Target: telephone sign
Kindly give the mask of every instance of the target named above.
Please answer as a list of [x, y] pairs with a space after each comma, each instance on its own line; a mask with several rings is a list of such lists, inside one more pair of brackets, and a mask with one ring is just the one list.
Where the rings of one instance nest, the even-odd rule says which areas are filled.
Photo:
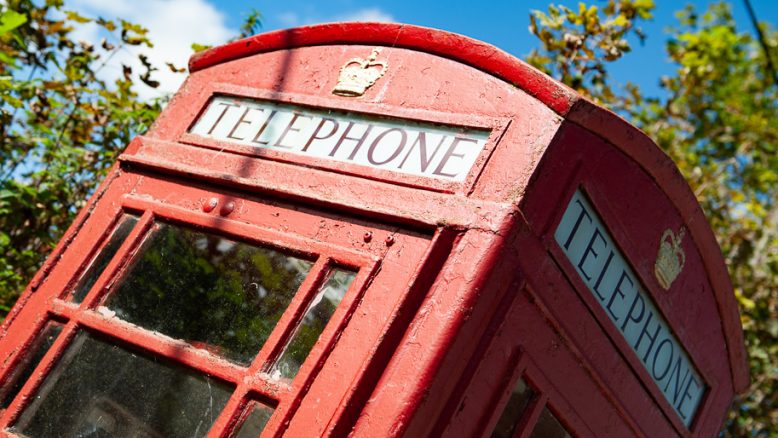
[[615, 243], [602, 221], [581, 192], [577, 190], [571, 199], [555, 233], [556, 242], [562, 247], [569, 261], [575, 265], [578, 274], [639, 358], [662, 393], [686, 425], [690, 425], [707, 386], [700, 377], [682, 345], [660, 313]]
[[485, 131], [386, 118], [371, 117], [338, 111], [309, 109], [297, 106], [217, 96], [209, 104], [205, 112], [195, 123], [190, 133], [216, 140], [259, 148], [268, 148], [291, 153], [355, 164], [388, 171], [453, 181], [463, 181], [488, 139], [489, 132]]

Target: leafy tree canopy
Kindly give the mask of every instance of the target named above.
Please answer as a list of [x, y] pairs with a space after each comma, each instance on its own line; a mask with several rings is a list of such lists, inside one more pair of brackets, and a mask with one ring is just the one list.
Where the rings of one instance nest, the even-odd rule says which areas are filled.
[[609, 0], [601, 7], [581, 4], [577, 10], [559, 6], [550, 6], [547, 12], [533, 11], [530, 30], [540, 39], [540, 47], [528, 57], [530, 62], [588, 97], [613, 109], [645, 131], [676, 163], [689, 182], [714, 230], [727, 263], [740, 307], [750, 361], [752, 384], [747, 393], [737, 400], [725, 427], [726, 436], [774, 436], [778, 422], [778, 260], [778, 119], [778, 86], [770, 72], [766, 55], [778, 61], [778, 32], [764, 24], [760, 24], [769, 54], [748, 31], [736, 28], [729, 6], [725, 3], [714, 4], [701, 13], [689, 5], [677, 13], [678, 24], [667, 31], [666, 52], [676, 67], [672, 75], [661, 78], [664, 96], [645, 96], [635, 84], [615, 85], [608, 74], [608, 64], [630, 51], [630, 41], [646, 38], [639, 28], [640, 22], [652, 18], [653, 0]]
[[[160, 109], [160, 101], [142, 102], [133, 90], [133, 72], [151, 87], [158, 85], [151, 77], [154, 67], [142, 58], [143, 71], [134, 72], [129, 65], [122, 66], [122, 74], [110, 84], [98, 75], [115, 54], [131, 46], [151, 46], [144, 28], [126, 21], [88, 18], [64, 9], [61, 0], [48, 0], [44, 3], [27, 0], [11, 0], [0, 6], [0, 246], [0, 311], [5, 314], [64, 231], [124, 146], [138, 133], [144, 131], [155, 119]], [[108, 37], [98, 44], [73, 40], [74, 29], [86, 23], [95, 23]]]

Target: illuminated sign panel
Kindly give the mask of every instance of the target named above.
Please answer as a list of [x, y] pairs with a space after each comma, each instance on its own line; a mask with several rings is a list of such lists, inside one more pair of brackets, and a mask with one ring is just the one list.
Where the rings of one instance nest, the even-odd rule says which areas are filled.
[[323, 110], [256, 100], [216, 96], [189, 131], [194, 134], [226, 142], [355, 164], [400, 173], [457, 182], [464, 181], [473, 164], [487, 142], [489, 131], [398, 119], [363, 115], [332, 110]]
[[584, 283], [637, 356], [668, 402], [675, 410], [686, 426], [690, 426], [705, 391], [706, 386], [680, 343], [631, 268], [596, 212], [579, 189], [572, 198], [555, 233], [555, 238]]

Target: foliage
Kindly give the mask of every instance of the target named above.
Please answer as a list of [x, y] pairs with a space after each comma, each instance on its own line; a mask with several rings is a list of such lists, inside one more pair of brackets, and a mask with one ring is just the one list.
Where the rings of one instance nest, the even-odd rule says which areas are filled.
[[542, 46], [541, 50], [534, 50], [528, 57], [528, 61], [548, 74], [556, 77], [583, 95], [611, 103], [615, 97], [607, 80], [606, 62], [614, 61], [630, 50], [630, 46], [626, 38], [634, 33], [642, 42], [645, 37], [641, 29], [635, 25], [638, 20], [652, 18], [651, 12], [654, 6], [652, 0], [617, 1], [613, 0], [607, 3], [602, 11], [608, 19], [602, 21], [598, 6], [588, 6], [581, 2], [577, 12], [567, 7], [550, 5], [548, 14], [535, 10], [530, 17], [530, 31], [539, 38]]
[[159, 224], [144, 244], [142, 252], [115, 288], [106, 304], [119, 318], [177, 339], [181, 339], [248, 366], [268, 338], [310, 269], [312, 263], [269, 249], [232, 241], [216, 236], [167, 224]]
[[[142, 27], [123, 20], [91, 19], [63, 9], [62, 0], [39, 2], [27, 0], [9, 0], [0, 7], [0, 313], [6, 313], [95, 187], [115, 159], [116, 155], [131, 139], [150, 125], [160, 110], [160, 102], [141, 102], [133, 90], [132, 67], [124, 65], [120, 76], [112, 83], [100, 78], [99, 74], [116, 54], [130, 46], [152, 46]], [[97, 25], [107, 37], [98, 45], [74, 40], [75, 29], [85, 25]], [[150, 77], [154, 69], [146, 60], [141, 60], [145, 68], [136, 74], [152, 88], [158, 84]]]
[[[769, 74], [764, 51], [749, 33], [737, 31], [728, 5], [721, 3], [713, 5], [701, 15], [690, 6], [677, 13], [679, 24], [668, 31], [667, 52], [676, 69], [671, 76], [662, 78], [661, 84], [666, 93], [662, 98], [644, 97], [637, 86], [630, 84], [615, 92], [606, 65], [629, 50], [628, 37], [634, 33], [640, 40], [644, 37], [635, 25], [651, 16], [653, 5], [650, 0], [610, 0], [603, 9], [581, 5], [578, 11], [551, 6], [548, 13], [534, 12], [531, 31], [540, 38], [542, 47], [529, 56], [531, 62], [591, 98], [611, 107], [640, 127], [674, 160], [691, 185], [713, 228], [727, 263], [740, 307], [749, 357], [752, 383], [750, 389], [736, 401], [724, 431], [725, 436], [772, 436], [778, 423], [778, 250], [778, 126], [778, 86]], [[778, 60], [778, 32], [763, 25], [771, 56]]]

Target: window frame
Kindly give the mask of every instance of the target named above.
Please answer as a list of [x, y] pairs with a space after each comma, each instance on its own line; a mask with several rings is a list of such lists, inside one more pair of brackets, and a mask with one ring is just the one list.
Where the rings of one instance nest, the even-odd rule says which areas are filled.
[[[18, 363], [23, 362], [29, 349], [49, 321], [55, 320], [64, 324], [62, 331], [37, 366], [33, 374], [5, 411], [0, 411], [0, 428], [12, 427], [78, 333], [83, 330], [106, 338], [120, 346], [160, 357], [234, 385], [235, 389], [210, 431], [226, 437], [238, 430], [249, 409], [258, 401], [277, 410], [265, 428], [278, 436], [302, 402], [307, 390], [328, 357], [391, 247], [404, 237], [402, 229], [331, 213], [323, 215], [330, 225], [356, 224], [356, 229], [389, 232], [393, 243], [385, 243], [383, 238], [372, 244], [362, 235], [357, 236], [362, 244], [348, 247], [338, 235], [311, 235], [283, 230], [282, 218], [272, 213], [246, 220], [245, 214], [238, 217], [202, 208], [203, 202], [213, 197], [219, 198], [219, 206], [232, 202], [240, 205], [237, 209], [273, 209], [296, 215], [314, 216], [317, 210], [302, 205], [189, 185], [190, 183], [164, 177], [153, 180], [163, 186], [150, 190], [155, 196], [131, 192], [116, 181], [109, 183], [93, 213], [69, 230], [64, 239], [69, 247], [63, 248], [47, 276], [40, 280], [39, 289], [32, 300], [43, 304], [32, 311], [28, 302], [22, 310], [24, 316], [6, 327], [27, 325], [27, 338], [21, 348], [17, 347], [0, 369], [0, 383], [5, 384]], [[204, 350], [188, 348], [186, 342], [167, 338], [115, 318], [108, 309], [100, 305], [132, 263], [155, 222], [164, 222], [204, 231], [245, 243], [258, 244], [309, 260], [314, 264], [288, 307], [250, 366], [244, 367]], [[357, 275], [292, 382], [274, 381], [264, 372], [281, 353], [312, 298], [316, 295], [332, 268], [355, 270]], [[121, 217], [127, 213], [137, 215], [138, 221], [79, 305], [71, 301], [73, 290], [119, 224]], [[175, 185], [188, 198], [170, 203], [165, 197], [165, 185]], [[125, 173], [123, 183], [137, 186], [147, 177]], [[12, 335], [0, 341], [0, 354], [9, 340]], [[410, 280], [415, 269], [408, 267], [406, 271]], [[430, 235], [423, 239], [430, 245]]]

